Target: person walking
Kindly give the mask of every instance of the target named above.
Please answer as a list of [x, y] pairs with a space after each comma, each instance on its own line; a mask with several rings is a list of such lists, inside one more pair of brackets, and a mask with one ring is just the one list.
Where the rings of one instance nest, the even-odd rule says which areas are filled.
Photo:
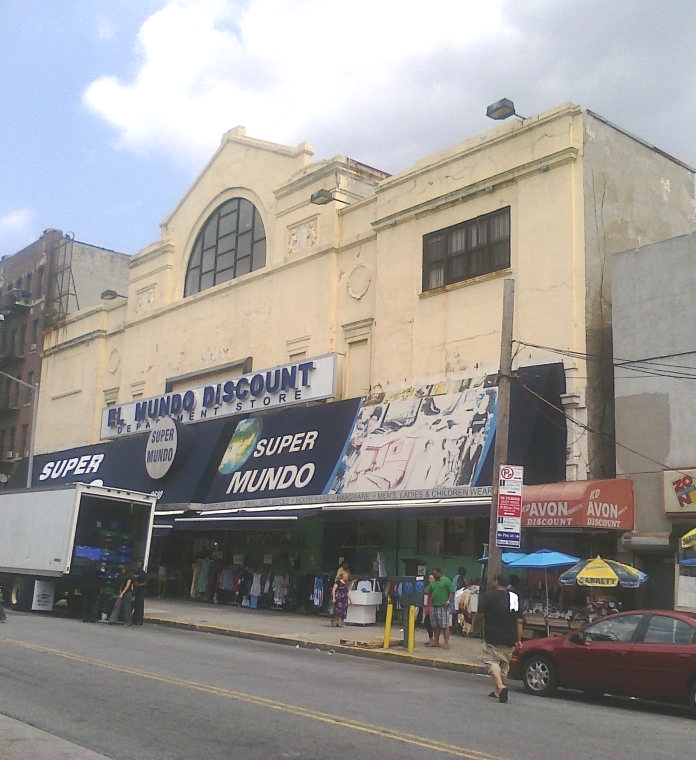
[[450, 578], [443, 575], [441, 568], [435, 567], [432, 572], [434, 579], [427, 587], [426, 593], [430, 595], [431, 603], [430, 617], [433, 628], [433, 641], [426, 642], [425, 646], [440, 647], [440, 636], [443, 635], [443, 648], [448, 649], [449, 645], [451, 618], [450, 605], [454, 595], [454, 588]]
[[496, 688], [488, 695], [502, 703], [508, 702], [509, 694], [505, 681], [508, 675], [510, 659], [515, 646], [521, 643], [524, 619], [521, 613], [518, 594], [508, 589], [509, 579], [505, 574], [498, 574], [494, 579], [492, 588], [481, 595], [478, 604], [478, 610], [474, 618], [473, 631], [478, 631], [482, 626], [484, 631], [483, 658]]

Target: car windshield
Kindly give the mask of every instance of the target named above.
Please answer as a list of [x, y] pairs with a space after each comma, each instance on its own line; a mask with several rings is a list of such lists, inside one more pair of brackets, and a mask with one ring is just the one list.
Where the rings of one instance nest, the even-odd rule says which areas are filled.
[[643, 616], [641, 615], [622, 615], [620, 616], [610, 616], [602, 620], [595, 623], [584, 630], [584, 637], [585, 641], [604, 642], [608, 641], [617, 642], [629, 642], [632, 640], [636, 630]]

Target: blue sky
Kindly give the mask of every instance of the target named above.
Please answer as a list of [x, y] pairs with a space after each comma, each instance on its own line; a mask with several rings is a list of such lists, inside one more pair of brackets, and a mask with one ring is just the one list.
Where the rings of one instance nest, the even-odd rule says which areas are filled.
[[636, 135], [696, 167], [696, 88], [692, 87], [696, 64], [696, 3], [676, 0], [433, 0], [427, 4], [392, 0], [352, 0], [348, 4], [303, 0], [0, 0], [0, 24], [4, 33], [0, 54], [0, 255], [16, 253], [52, 226], [71, 233], [79, 240], [132, 254], [159, 239], [159, 225], [203, 168], [226, 130], [242, 124], [250, 137], [293, 145], [306, 140], [314, 146], [316, 160], [342, 154], [394, 173], [422, 158], [496, 126], [485, 118], [485, 105], [506, 95], [525, 117], [571, 100], [593, 110]]

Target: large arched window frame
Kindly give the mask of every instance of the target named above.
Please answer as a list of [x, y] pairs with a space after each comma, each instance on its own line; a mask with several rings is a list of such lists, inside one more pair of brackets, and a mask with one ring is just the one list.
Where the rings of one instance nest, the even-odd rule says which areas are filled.
[[192, 295], [250, 272], [264, 267], [266, 262], [266, 238], [264, 226], [260, 214], [254, 205], [246, 199], [237, 197], [227, 201], [218, 207], [205, 222], [196, 239], [189, 260], [184, 289], [184, 297]]

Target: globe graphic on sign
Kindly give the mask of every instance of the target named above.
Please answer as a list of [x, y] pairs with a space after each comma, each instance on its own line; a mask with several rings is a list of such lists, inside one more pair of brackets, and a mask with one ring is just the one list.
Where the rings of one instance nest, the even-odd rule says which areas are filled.
[[262, 432], [262, 422], [256, 418], [247, 418], [238, 423], [219, 464], [218, 471], [222, 474], [231, 474], [243, 466], [251, 455]]

